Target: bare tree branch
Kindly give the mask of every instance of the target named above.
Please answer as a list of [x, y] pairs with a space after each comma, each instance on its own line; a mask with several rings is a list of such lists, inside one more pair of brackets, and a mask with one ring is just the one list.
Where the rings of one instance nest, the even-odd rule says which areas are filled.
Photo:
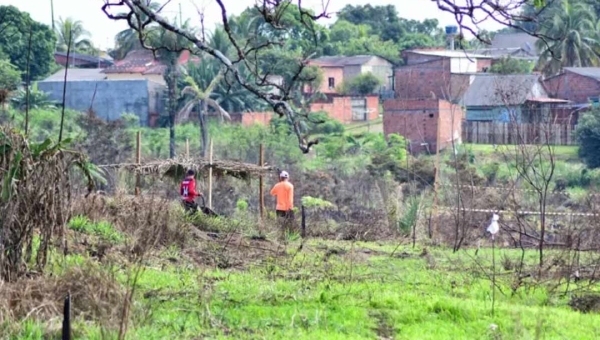
[[[297, 114], [289, 103], [292, 84], [288, 84], [284, 87], [267, 80], [267, 77], [262, 77], [258, 67], [250, 68], [250, 62], [244, 50], [239, 45], [231, 31], [224, 5], [221, 0], [216, 0], [221, 7], [223, 26], [228, 35], [230, 41], [236, 50], [238, 56], [238, 60], [233, 61], [222, 52], [208, 45], [205, 41], [200, 39], [187, 30], [177, 27], [161, 16], [158, 11], [152, 10], [144, 0], [105, 0], [102, 10], [109, 19], [127, 21], [130, 27], [138, 32], [143, 47], [154, 51], [162, 49], [171, 50], [167, 46], [149, 46], [145, 43], [144, 31], [149, 25], [154, 23], [166, 30], [185, 38], [199, 50], [213, 57], [224, 66], [227, 74], [232, 76], [235, 82], [270, 105], [277, 114], [286, 117], [289, 125], [293, 127], [294, 132], [298, 139], [299, 147], [304, 153], [308, 153], [312, 145], [317, 144], [318, 140], [308, 141], [302, 134], [299, 122], [302, 116]], [[266, 23], [277, 29], [285, 29], [285, 25], [281, 23], [281, 18], [292, 2], [288, 0], [263, 0], [261, 5], [256, 6]], [[260, 81], [250, 82], [241, 76], [238, 63], [244, 63]], [[299, 64], [297, 72], [292, 78], [295, 82], [301, 79], [300, 75], [308, 61], [303, 59]], [[280, 42], [276, 40], [268, 44], [251, 47], [249, 51], [254, 54], [259, 50]], [[325, 13], [318, 15], [311, 14], [307, 11], [301, 10], [303, 15], [315, 20], [321, 17], [326, 17]], [[269, 90], [274, 87], [283, 92], [279, 95], [274, 94]], [[118, 12], [117, 9], [127, 9], [126, 14], [112, 14]], [[142, 21], [141, 14], [148, 18]], [[301, 8], [301, 1], [298, 0], [298, 7]]]

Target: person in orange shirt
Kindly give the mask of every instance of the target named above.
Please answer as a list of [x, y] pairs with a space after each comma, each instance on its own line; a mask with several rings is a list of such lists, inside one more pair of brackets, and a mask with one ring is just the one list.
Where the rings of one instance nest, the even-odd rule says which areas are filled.
[[283, 220], [284, 227], [289, 228], [294, 219], [294, 214], [293, 210], [294, 206], [294, 187], [289, 181], [289, 174], [285, 171], [281, 171], [279, 178], [279, 182], [274, 186], [270, 192], [272, 196], [276, 196], [277, 203], [276, 208], [276, 212], [277, 216]]

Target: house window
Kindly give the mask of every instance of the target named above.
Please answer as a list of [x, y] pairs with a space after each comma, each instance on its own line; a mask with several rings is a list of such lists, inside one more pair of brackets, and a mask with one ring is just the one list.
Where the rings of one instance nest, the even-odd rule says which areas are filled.
[[600, 105], [600, 97], [596, 96], [592, 97], [589, 97], [588, 99], [593, 107], [599, 107]]
[[335, 87], [335, 79], [333, 77], [329, 77], [328, 80], [329, 89], [334, 89]]

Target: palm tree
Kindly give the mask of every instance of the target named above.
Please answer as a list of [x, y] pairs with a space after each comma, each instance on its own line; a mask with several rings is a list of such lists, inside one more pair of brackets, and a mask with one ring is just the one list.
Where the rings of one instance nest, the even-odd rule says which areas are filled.
[[[147, 33], [149, 38], [150, 45], [158, 49], [158, 58], [166, 67], [164, 78], [167, 85], [168, 95], [167, 101], [168, 105], [169, 127], [170, 142], [169, 149], [169, 153], [171, 158], [175, 157], [175, 119], [177, 114], [178, 104], [177, 84], [180, 76], [180, 71], [179, 58], [183, 49], [190, 47], [190, 43], [185, 37], [167, 30], [162, 27], [155, 27]], [[186, 21], [181, 29], [194, 32], [189, 28], [189, 21]]]
[[[115, 37], [115, 48], [112, 52], [111, 56], [118, 60], [123, 59], [130, 51], [142, 48], [139, 38], [138, 32], [134, 28], [129, 28], [119, 32]], [[156, 11], [160, 9], [161, 5], [158, 3], [151, 0], [144, 0], [145, 4], [152, 10]], [[142, 22], [147, 19], [146, 15], [140, 12], [138, 14]], [[132, 21], [135, 27], [137, 24], [137, 17], [135, 14], [132, 18]], [[150, 41], [151, 37], [146, 36], [146, 40]]]
[[97, 52], [90, 39], [90, 34], [84, 27], [82, 21], [74, 20], [71, 18], [59, 18], [55, 31], [58, 37], [57, 50], [61, 52], [67, 51], [69, 42], [71, 42], [71, 47], [77, 52], [89, 54], [96, 54]]
[[594, 49], [598, 47], [598, 41], [594, 39], [596, 18], [594, 13], [588, 5], [570, 0], [563, 0], [557, 8], [554, 16], [551, 21], [541, 24], [540, 31], [545, 35], [551, 38], [551, 41], [543, 41], [548, 39], [541, 39], [537, 41], [537, 46], [541, 53], [538, 63], [538, 69], [542, 70], [545, 74], [549, 75], [558, 73], [564, 67], [584, 67], [600, 65], [600, 60]]
[[207, 80], [209, 76], [211, 78], [207, 85], [206, 82], [202, 83], [196, 82], [192, 76], [187, 75], [185, 79], [186, 86], [182, 91], [182, 95], [187, 97], [184, 107], [178, 112], [177, 116], [178, 120], [183, 120], [188, 118], [194, 107], [199, 107], [202, 103], [202, 110], [198, 110], [202, 150], [202, 157], [206, 157], [208, 136], [208, 130], [206, 124], [206, 116], [208, 112], [208, 107], [210, 107], [218, 113], [221, 118], [231, 120], [230, 114], [215, 100], [211, 98], [215, 89], [222, 80], [224, 73], [221, 68], [214, 74], [214, 67], [210, 68], [210, 62], [209, 65], [203, 65], [203, 67], [195, 68], [190, 65], [193, 71], [196, 71], [197, 76], [199, 72], [204, 73], [202, 79]]

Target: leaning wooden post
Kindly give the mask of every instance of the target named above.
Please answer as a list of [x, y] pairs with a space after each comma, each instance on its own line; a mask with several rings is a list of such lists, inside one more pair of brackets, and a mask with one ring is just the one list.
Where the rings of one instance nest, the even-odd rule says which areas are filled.
[[[261, 220], [264, 219], [264, 206], [265, 208], [264, 199], [264, 176], [261, 172], [261, 174], [259, 178], [259, 206], [260, 216]], [[264, 146], [261, 142], [260, 146], [259, 155], [259, 166], [262, 167], [264, 166]]]
[[208, 193], [208, 206], [211, 210], [212, 208], [212, 194], [213, 174], [213, 141], [211, 137], [209, 144], [209, 172]]
[[[137, 131], [136, 148], [136, 162], [138, 166], [141, 164], [141, 131]], [[141, 185], [141, 179], [139, 169], [136, 172], [136, 180], [135, 195], [138, 196], [140, 195]]]

